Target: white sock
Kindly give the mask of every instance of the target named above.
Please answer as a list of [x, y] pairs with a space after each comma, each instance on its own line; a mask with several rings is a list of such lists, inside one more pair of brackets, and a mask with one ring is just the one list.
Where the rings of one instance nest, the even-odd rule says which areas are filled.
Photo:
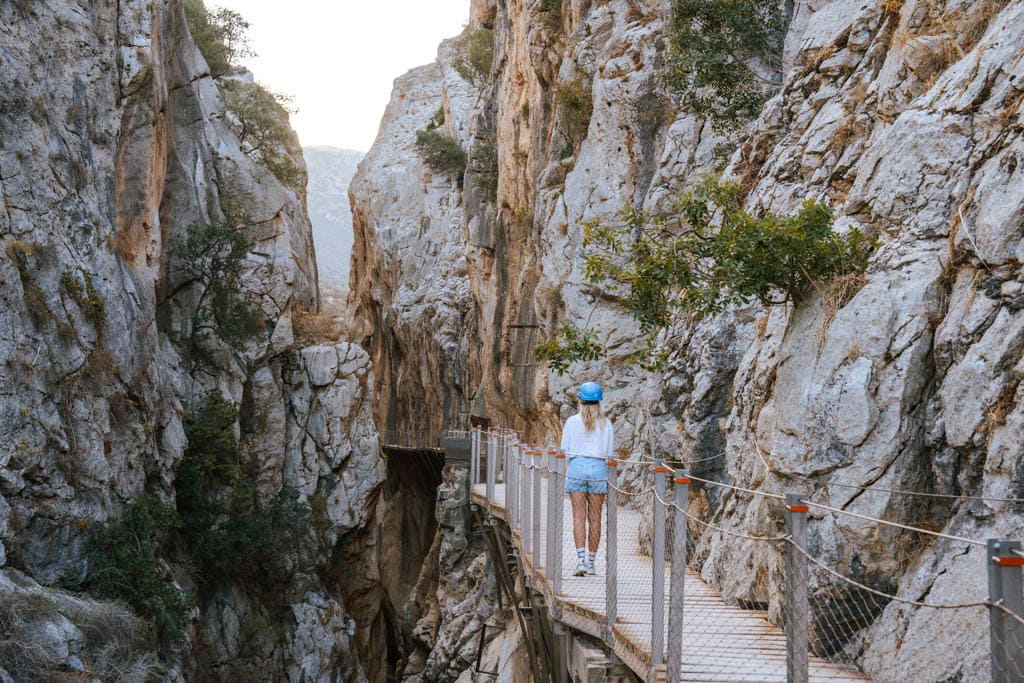
[[587, 559], [589, 564], [594, 564], [595, 560], [596, 552], [587, 551]]
[[586, 552], [587, 552], [585, 548], [577, 548], [576, 551], [578, 559], [578, 562], [585, 562], [586, 556]]

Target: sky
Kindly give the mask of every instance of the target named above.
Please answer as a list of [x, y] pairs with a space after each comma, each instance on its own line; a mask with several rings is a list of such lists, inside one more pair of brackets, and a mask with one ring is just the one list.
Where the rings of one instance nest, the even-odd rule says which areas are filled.
[[410, 69], [433, 61], [440, 41], [459, 34], [468, 19], [470, 0], [205, 0], [208, 7], [227, 7], [240, 13], [250, 24], [250, 46], [258, 55], [243, 61], [259, 82], [277, 92], [292, 96], [298, 112], [291, 117], [303, 145], [331, 145], [365, 152], [371, 147], [391, 91], [393, 80]]

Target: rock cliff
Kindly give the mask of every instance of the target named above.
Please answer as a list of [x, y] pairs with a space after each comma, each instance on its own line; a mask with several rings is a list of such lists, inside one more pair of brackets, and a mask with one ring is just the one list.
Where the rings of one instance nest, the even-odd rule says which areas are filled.
[[[1014, 499], [1024, 492], [1019, 450], [1024, 422], [1020, 399], [1021, 347], [1022, 115], [1024, 96], [1024, 2], [801, 0], [790, 3], [778, 89], [729, 147], [711, 126], [677, 110], [660, 79], [671, 3], [654, 0], [499, 2], [473, 1], [468, 32], [493, 31], [494, 62], [484, 74], [465, 73], [459, 40], [443, 43], [436, 62], [399, 78], [379, 136], [352, 183], [355, 237], [351, 300], [380, 379], [374, 416], [389, 428], [431, 430], [478, 415], [518, 429], [533, 441], [552, 441], [572, 408], [571, 390], [582, 376], [604, 384], [622, 456], [662, 455], [691, 465], [695, 474], [762, 491], [807, 490], [829, 506], [979, 538], [1020, 535], [1023, 522], [1013, 503], [960, 499], [937, 502], [889, 493], [885, 489]], [[637, 345], [638, 327], [583, 276], [581, 221], [613, 218], [623, 206], [662, 212], [699, 175], [715, 170], [742, 182], [748, 210], [789, 213], [811, 196], [833, 206], [838, 231], [858, 228], [877, 241], [863, 284], [843, 293], [823, 286], [797, 305], [732, 308], [694, 325], [681, 322], [665, 340], [671, 352], [664, 372], [648, 373], [623, 362]], [[982, 565], [979, 548], [928, 542], [874, 524], [825, 513], [811, 524], [811, 548], [860, 582], [942, 601], [984, 598], [984, 582], [966, 579]], [[931, 612], [893, 603], [873, 614], [850, 655], [878, 680], [978, 678], [988, 664], [982, 643], [983, 612]], [[705, 575], [731, 598], [778, 607], [772, 584], [782, 558], [764, 547], [736, 545], [708, 532], [699, 538], [698, 559]], [[561, 377], [534, 361], [530, 349], [564, 319], [602, 329], [607, 360], [575, 365]], [[694, 496], [695, 513], [720, 525], [778, 531], [781, 523], [760, 497], [709, 490]], [[456, 140], [468, 158], [463, 182], [427, 167], [416, 148], [416, 132], [434, 127]], [[818, 595], [838, 590], [827, 575], [814, 575]]]
[[[123, 680], [228, 678], [292, 680], [357, 680], [366, 677], [355, 655], [356, 624], [343, 595], [340, 552], [371, 520], [386, 474], [370, 412], [373, 378], [368, 355], [356, 345], [320, 334], [316, 267], [307, 210], [301, 150], [281, 108], [276, 111], [286, 134], [275, 153], [293, 172], [287, 179], [247, 142], [240, 115], [225, 107], [225, 84], [241, 88], [252, 80], [244, 73], [215, 79], [189, 33], [181, 0], [118, 2], [6, 2], [0, 5], [0, 272], [0, 600], [0, 680], [26, 680], [66, 674], [113, 679], [106, 666], [121, 666]], [[204, 444], [187, 442], [185, 424], [199, 419], [209, 391], [239, 408], [229, 432], [239, 446], [236, 466], [258, 511], [288, 491], [313, 522], [279, 559], [284, 575], [197, 583], [192, 554], [179, 538], [160, 547], [158, 585], [197, 598], [179, 645], [156, 647], [147, 626], [120, 608], [67, 595], [59, 589], [91, 589], [95, 580], [89, 542], [96, 530], [117, 523], [138, 500], [180, 505], [183, 458]], [[28, 662], [16, 657], [23, 638], [46, 633], [46, 652]], [[220, 489], [201, 492], [212, 501], [228, 494]]]

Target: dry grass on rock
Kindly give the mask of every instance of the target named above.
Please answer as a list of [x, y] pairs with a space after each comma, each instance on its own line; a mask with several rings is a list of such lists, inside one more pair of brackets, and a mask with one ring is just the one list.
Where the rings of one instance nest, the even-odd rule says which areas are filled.
[[292, 311], [292, 323], [296, 347], [309, 346], [340, 341], [345, 333], [343, 324], [332, 315], [311, 313], [299, 307], [295, 307]]

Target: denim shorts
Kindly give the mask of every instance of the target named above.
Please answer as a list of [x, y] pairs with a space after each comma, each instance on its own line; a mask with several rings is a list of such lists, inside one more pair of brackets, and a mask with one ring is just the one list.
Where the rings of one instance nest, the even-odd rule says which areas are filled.
[[607, 464], [604, 459], [581, 456], [576, 456], [569, 460], [567, 471], [567, 477], [565, 489], [566, 493], [583, 493], [606, 494], [607, 490]]

